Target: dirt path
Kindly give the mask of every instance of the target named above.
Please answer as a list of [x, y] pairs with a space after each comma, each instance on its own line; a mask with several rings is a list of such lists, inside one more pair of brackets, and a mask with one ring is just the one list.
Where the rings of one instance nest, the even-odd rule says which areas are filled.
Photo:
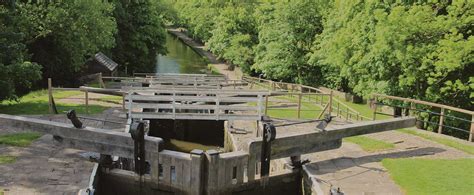
[[238, 67], [234, 67], [236, 68], [232, 71], [228, 69], [229, 65], [218, 60], [216, 56], [210, 52], [205, 49], [205, 46], [197, 42], [191, 38], [189, 37], [179, 29], [167, 29], [169, 30], [167, 31], [176, 36], [186, 44], [189, 46], [199, 54], [206, 57], [210, 62], [212, 66], [218, 70], [221, 74], [226, 75], [229, 79], [234, 80], [240, 79], [241, 78], [243, 74], [240, 68]]

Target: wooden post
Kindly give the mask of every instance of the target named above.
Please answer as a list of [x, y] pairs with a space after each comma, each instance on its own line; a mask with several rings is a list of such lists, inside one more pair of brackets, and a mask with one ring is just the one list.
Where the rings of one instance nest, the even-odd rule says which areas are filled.
[[301, 105], [302, 97], [302, 93], [299, 93], [298, 96], [298, 108], [297, 113], [298, 119], [300, 119], [301, 115], [300, 111], [301, 113]]
[[373, 106], [373, 120], [376, 120], [377, 104], [377, 100], [378, 101], [377, 97], [374, 97]]
[[125, 110], [125, 93], [123, 93], [122, 96], [122, 109]]
[[99, 87], [101, 88], [105, 88], [105, 84], [102, 77], [102, 73], [99, 73], [99, 77], [98, 75], [99, 79], [98, 77], [99, 83]]
[[53, 102], [52, 89], [53, 91], [52, 86], [52, 79], [50, 78], [48, 78], [48, 101], [49, 113], [52, 114], [53, 114], [54, 110], [53, 112]]
[[89, 106], [88, 97], [88, 91], [89, 90], [85, 89], [85, 102], [86, 110], [86, 114], [89, 114], [89, 107], [88, 104]]
[[346, 120], [349, 120], [349, 109], [350, 108], [346, 107]]
[[275, 91], [275, 82], [273, 81], [271, 81], [271, 85], [272, 91]]
[[320, 100], [320, 105], [324, 105], [323, 104], [324, 95], [319, 96], [321, 97]]
[[269, 115], [267, 114], [268, 112], [268, 101], [269, 97], [267, 94], [265, 97], [265, 115]]
[[332, 101], [333, 96], [333, 92], [331, 89], [330, 94], [329, 100], [328, 103], [329, 105], [328, 110], [330, 116], [332, 112], [332, 105], [333, 99]]
[[473, 142], [471, 141], [473, 141], [474, 133], [474, 115], [472, 115], [470, 130], [469, 141]]
[[341, 115], [340, 114], [340, 104], [338, 101], [337, 106], [336, 110], [337, 108], [337, 116]]
[[416, 110], [415, 112], [416, 107], [415, 103], [411, 102], [410, 103], [410, 107], [411, 111], [410, 112], [410, 116], [415, 116], [415, 114]]
[[444, 108], [441, 108], [440, 119], [439, 118], [438, 133], [441, 134], [442, 132], [444, 120], [445, 110]]

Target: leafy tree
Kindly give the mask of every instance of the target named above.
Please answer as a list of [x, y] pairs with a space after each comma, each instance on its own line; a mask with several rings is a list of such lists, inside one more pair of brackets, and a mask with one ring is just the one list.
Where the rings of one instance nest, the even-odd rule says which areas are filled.
[[40, 64], [43, 66], [43, 78], [52, 77], [55, 82], [66, 84], [74, 84], [76, 81], [76, 77], [84, 67], [84, 63], [87, 59], [98, 51], [107, 50], [114, 45], [114, 36], [116, 25], [114, 20], [110, 14], [113, 8], [112, 4], [101, 1], [83, 1], [58, 1], [43, 3], [18, 3], [17, 6], [19, 13], [21, 31], [25, 33], [25, 42], [28, 47], [28, 52], [32, 54], [31, 60]]
[[163, 6], [159, 2], [148, 0], [141, 1], [115, 0], [114, 2], [115, 6], [114, 15], [117, 22], [118, 32], [116, 36], [116, 46], [112, 51], [114, 60], [121, 65], [122, 70], [127, 69], [129, 73], [134, 72], [153, 72], [155, 66], [157, 54], [166, 54], [165, 43], [165, 30], [160, 10], [164, 10], [159, 6]]
[[308, 65], [308, 59], [307, 54], [309, 53], [315, 37], [323, 31], [322, 22], [322, 7], [327, 6], [324, 1], [319, 2], [309, 1], [295, 1], [290, 4], [282, 2], [276, 3], [268, 3], [261, 5], [255, 14], [258, 22], [259, 38], [259, 42], [256, 48], [255, 64], [253, 68], [262, 73], [267, 77], [274, 79], [301, 83], [305, 82], [314, 84], [316, 80], [319, 71], [313, 67]]
[[24, 35], [18, 28], [18, 19], [16, 16], [17, 10], [14, 9], [14, 4], [0, 3], [0, 89], [0, 101], [8, 99], [15, 99], [19, 96], [25, 94], [32, 87], [33, 83], [41, 78], [40, 66], [38, 64], [27, 61], [28, 57], [26, 50], [26, 45], [22, 42]]
[[233, 4], [228, 4], [230, 5], [222, 9], [220, 14], [216, 19], [215, 27], [211, 32], [212, 36], [206, 44], [207, 48], [220, 58], [227, 60], [233, 64], [239, 65], [243, 71], [249, 73], [250, 71], [250, 67], [253, 63], [253, 53], [252, 48], [255, 44], [257, 37], [257, 33], [255, 27], [254, 17], [252, 17], [253, 10], [246, 6], [230, 6]]

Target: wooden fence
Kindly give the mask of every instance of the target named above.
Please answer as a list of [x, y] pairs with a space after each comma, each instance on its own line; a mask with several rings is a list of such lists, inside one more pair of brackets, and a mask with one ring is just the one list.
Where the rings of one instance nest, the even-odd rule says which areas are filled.
[[[261, 120], [263, 113], [263, 96], [269, 92], [247, 91], [212, 90], [208, 91], [192, 90], [153, 90], [151, 94], [149, 90], [144, 92], [134, 91], [130, 92], [126, 99], [128, 102], [129, 117], [134, 118], [159, 119], [183, 119], [206, 120]], [[256, 106], [246, 105], [254, 102]]]
[[[371, 118], [364, 116], [359, 112], [353, 109], [341, 101], [335, 98], [332, 92], [326, 93], [317, 88], [299, 84], [280, 82], [264, 79], [245, 76], [241, 79], [249, 83], [249, 89], [258, 88], [264, 88], [272, 91], [272, 96], [287, 96], [290, 98], [298, 98], [294, 101], [297, 102], [296, 108], [296, 117], [301, 119], [301, 112], [306, 112], [311, 111], [321, 113], [314, 118], [321, 118], [324, 113], [331, 113], [331, 115], [350, 121], [354, 121], [371, 120]], [[322, 110], [301, 109], [303, 104], [309, 104], [321, 106]], [[278, 109], [271, 106], [272, 101], [266, 98], [265, 113], [268, 114], [268, 110], [274, 110]], [[274, 100], [274, 104], [279, 102]]]
[[[473, 141], [474, 131], [474, 111], [471, 111], [450, 106], [424, 101], [407, 98], [398, 97], [379, 94], [374, 94], [373, 111], [373, 120], [375, 120], [377, 114], [382, 115], [388, 115], [392, 116], [397, 117], [402, 115], [401, 109], [405, 109], [405, 114], [414, 115], [418, 113], [426, 112], [433, 115], [439, 116], [438, 123], [433, 125], [437, 125], [437, 133], [442, 134], [444, 128], [447, 128], [468, 133], [469, 134], [468, 139], [469, 141]], [[457, 127], [449, 126], [445, 125], [445, 119], [449, 118], [461, 123], [470, 123], [470, 130], [462, 129]], [[376, 109], [382, 105], [392, 107], [400, 110], [400, 113], [391, 115], [386, 113], [380, 112]], [[453, 111], [471, 116], [471, 120], [468, 120], [450, 115], [448, 113]], [[402, 105], [387, 104], [383, 103], [383, 100], [395, 101], [402, 102]], [[429, 111], [425, 109], [419, 109], [420, 106], [430, 107], [431, 108]], [[433, 122], [427, 121], [420, 121], [422, 122], [431, 123]], [[432, 110], [440, 110], [439, 112]]]

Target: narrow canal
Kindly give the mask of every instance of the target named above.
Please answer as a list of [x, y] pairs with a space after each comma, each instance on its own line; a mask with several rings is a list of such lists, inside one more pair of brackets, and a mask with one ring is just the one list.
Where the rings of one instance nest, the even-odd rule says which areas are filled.
[[190, 47], [185, 44], [180, 40], [176, 37], [168, 33], [166, 35], [166, 47], [168, 51], [167, 55], [162, 55], [158, 54], [156, 58], [156, 73], [206, 73], [207, 63], [206, 59], [201, 56], [197, 53]]

